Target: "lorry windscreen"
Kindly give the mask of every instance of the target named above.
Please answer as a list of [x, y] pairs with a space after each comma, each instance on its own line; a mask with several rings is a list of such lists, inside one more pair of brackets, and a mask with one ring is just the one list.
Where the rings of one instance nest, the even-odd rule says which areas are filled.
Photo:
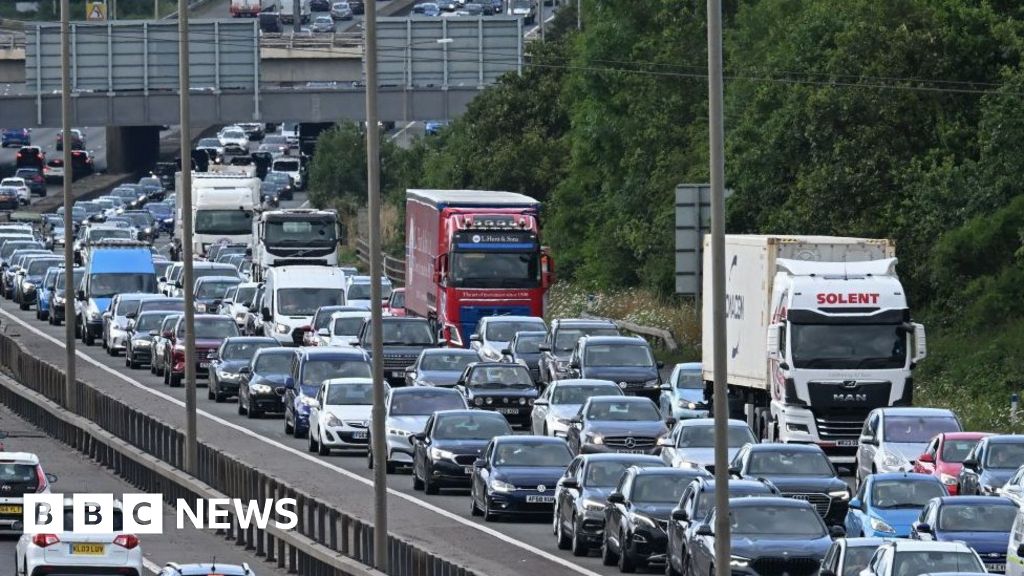
[[337, 242], [337, 236], [335, 222], [329, 219], [321, 220], [301, 220], [267, 221], [264, 231], [266, 246], [334, 246]]
[[526, 252], [456, 251], [451, 254], [451, 264], [450, 279], [455, 286], [470, 288], [534, 288], [540, 285], [539, 252]]
[[906, 367], [907, 349], [907, 336], [901, 324], [795, 324], [791, 325], [792, 358], [795, 368], [834, 369], [897, 369]]
[[278, 302], [278, 313], [287, 316], [312, 316], [320, 306], [340, 305], [345, 303], [345, 290], [334, 288], [287, 288], [279, 290], [277, 294]]
[[90, 275], [89, 282], [89, 295], [93, 298], [101, 298], [110, 297], [122, 293], [156, 293], [156, 278], [154, 274], [125, 273], [99, 273]]
[[251, 233], [252, 229], [252, 213], [248, 211], [235, 209], [226, 210], [197, 210], [195, 217], [195, 234], [213, 234], [236, 235]]

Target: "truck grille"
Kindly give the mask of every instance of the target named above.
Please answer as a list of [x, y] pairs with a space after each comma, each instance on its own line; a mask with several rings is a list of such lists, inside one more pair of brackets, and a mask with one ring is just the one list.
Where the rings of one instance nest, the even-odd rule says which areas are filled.
[[858, 419], [854, 416], [848, 415], [844, 418], [832, 418], [819, 416], [815, 413], [815, 422], [820, 439], [824, 441], [841, 441], [846, 440], [857, 441], [864, 424], [867, 413], [866, 411], [863, 416]]
[[783, 496], [797, 500], [809, 502], [815, 509], [819, 516], [825, 518], [830, 510], [831, 504], [831, 498], [825, 494], [813, 493], [783, 493]]
[[618, 449], [648, 449], [654, 447], [656, 443], [656, 439], [651, 437], [629, 436], [616, 436], [614, 437], [606, 437], [603, 442], [607, 447]]
[[793, 558], [766, 557], [759, 558], [753, 562], [753, 567], [758, 574], [773, 575], [779, 575], [786, 574], [790, 576], [809, 576], [816, 573], [819, 569], [820, 563], [817, 559], [811, 558]]
[[415, 363], [417, 356], [415, 355], [393, 355], [385, 354], [383, 360], [384, 370], [403, 370], [407, 367]]

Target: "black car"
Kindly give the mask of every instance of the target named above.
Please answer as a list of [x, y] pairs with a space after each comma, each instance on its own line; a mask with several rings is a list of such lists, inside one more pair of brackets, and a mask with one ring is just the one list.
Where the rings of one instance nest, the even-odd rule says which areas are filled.
[[493, 362], [477, 362], [469, 365], [462, 374], [455, 388], [461, 392], [469, 405], [480, 409], [494, 411], [502, 414], [514, 425], [525, 427], [530, 426], [532, 406], [538, 395], [538, 391], [526, 367], [516, 364]]
[[37, 168], [19, 168], [13, 176], [23, 178], [30, 191], [31, 194], [45, 197], [47, 193], [46, 182], [43, 171]]
[[162, 182], [159, 177], [153, 175], [140, 178], [138, 184], [146, 193], [149, 201], [154, 202], [163, 200], [165, 196], [165, 189]]
[[630, 467], [621, 477], [614, 491], [608, 495], [604, 516], [604, 528], [602, 548], [602, 560], [605, 565], [618, 564], [621, 572], [634, 572], [638, 566], [664, 563], [667, 540], [666, 530], [671, 512], [690, 483], [696, 478], [711, 476], [707, 471], [696, 468], [641, 467]]
[[579, 339], [585, 335], [615, 336], [620, 334], [616, 325], [610, 321], [577, 319], [555, 319], [550, 325], [544, 341], [540, 347], [541, 357], [539, 361], [540, 382], [547, 384], [555, 380], [569, 377], [569, 359]]
[[[49, 314], [47, 320], [49, 324], [58, 326], [65, 320], [67, 304], [64, 299], [66, 271], [62, 270], [58, 274], [54, 280], [53, 288], [45, 287], [52, 292], [49, 297], [50, 305]], [[77, 287], [80, 283], [84, 275], [84, 268], [80, 267], [74, 267], [73, 272], [72, 284]], [[72, 301], [71, 306], [73, 311], [74, 304]]]
[[122, 213], [121, 217], [126, 218], [130, 221], [132, 226], [137, 230], [137, 239], [145, 241], [151, 242], [159, 237], [159, 227], [153, 215], [147, 210], [129, 210]]
[[540, 383], [539, 366], [540, 354], [540, 347], [547, 333], [536, 331], [522, 331], [515, 333], [508, 345], [502, 352], [502, 361], [521, 364], [527, 367], [531, 376], [536, 383]]
[[152, 310], [139, 313], [135, 318], [129, 321], [127, 328], [125, 366], [133, 369], [149, 365], [152, 361], [152, 338], [157, 335], [164, 318], [176, 312], [167, 310]]
[[559, 549], [571, 549], [574, 556], [586, 556], [592, 548], [600, 547], [603, 539], [604, 523], [604, 512], [608, 495], [613, 491], [625, 471], [632, 466], [665, 467], [665, 463], [655, 456], [611, 453], [576, 456], [557, 485], [555, 491], [554, 531]]
[[229, 398], [237, 396], [242, 378], [242, 368], [249, 366], [257, 350], [265, 348], [277, 347], [279, 343], [275, 339], [267, 337], [252, 337], [240, 336], [225, 339], [220, 348], [207, 357], [210, 359], [210, 380], [208, 388], [208, 398], [220, 403]]
[[448, 348], [424, 349], [414, 363], [405, 370], [405, 383], [410, 386], [427, 386], [452, 387], [456, 385], [466, 368], [470, 364], [482, 361], [477, 351], [468, 349]]
[[19, 282], [15, 288], [13, 300], [18, 303], [21, 310], [27, 310], [36, 302], [37, 294], [41, 287], [43, 278], [49, 268], [63, 265], [63, 259], [52, 254], [45, 254], [38, 257], [34, 257], [26, 260], [24, 269]]
[[638, 397], [612, 396], [594, 396], [589, 398], [572, 421], [567, 431], [567, 441], [573, 453], [621, 452], [641, 454], [658, 454], [661, 449], [662, 439], [667, 439], [671, 428], [662, 416], [656, 405], [650, 399]]
[[828, 526], [844, 526], [851, 494], [846, 483], [840, 479], [838, 473], [821, 448], [815, 445], [768, 443], [764, 444], [749, 444], [740, 449], [729, 468], [732, 477], [742, 479], [761, 479], [771, 481], [785, 497], [810, 502]]
[[17, 210], [20, 206], [20, 201], [18, 195], [18, 189], [10, 186], [0, 187], [0, 210]]
[[[425, 349], [437, 347], [436, 336], [426, 318], [398, 317], [385, 317], [382, 328], [384, 377], [392, 386], [401, 386], [405, 378], [405, 369], [416, 361], [421, 352]], [[358, 339], [358, 345], [371, 354], [372, 323], [365, 322]]]
[[326, 12], [330, 11], [331, 6], [329, 0], [310, 0], [310, 10], [313, 12]]
[[[837, 526], [830, 531], [826, 527], [809, 502], [777, 497], [747, 497], [730, 499], [729, 510], [731, 529], [731, 573], [736, 576], [774, 574], [788, 574], [792, 576], [810, 576], [816, 574], [834, 536], [842, 536], [842, 528]], [[687, 574], [707, 574], [714, 570], [715, 516], [714, 512], [695, 530], [695, 537], [688, 551]]]
[[1011, 478], [1020, 466], [1024, 465], [1024, 435], [996, 435], [982, 438], [967, 456], [959, 475], [958, 482], [960, 495], [996, 495], [998, 489], [1003, 487]]
[[[687, 551], [691, 541], [695, 536], [696, 527], [702, 525], [715, 506], [715, 480], [711, 478], [697, 478], [685, 489], [677, 505], [671, 513], [667, 531], [668, 544], [667, 548], [666, 576], [680, 576], [684, 573]], [[729, 480], [728, 485], [729, 497], [734, 498], [754, 496], [776, 496], [780, 493], [770, 482], [755, 480]]]
[[180, 168], [177, 163], [171, 162], [158, 162], [153, 170], [153, 174], [159, 178], [165, 190], [171, 190], [174, 186], [174, 174], [180, 170]]
[[258, 349], [248, 365], [238, 370], [241, 375], [238, 396], [238, 412], [252, 419], [267, 413], [283, 413], [285, 408], [282, 395], [278, 393], [278, 388], [283, 387], [290, 374], [291, 365], [296, 353], [295, 348], [279, 347]]
[[660, 373], [663, 363], [655, 359], [651, 345], [640, 337], [614, 336], [588, 336], [579, 339], [569, 361], [569, 377], [575, 378], [602, 379], [617, 382], [626, 394], [644, 396], [656, 401], [660, 399], [661, 378]]
[[365, 0], [348, 0], [349, 5], [354, 15], [360, 15], [365, 14]]
[[551, 515], [554, 503], [554, 488], [572, 459], [564, 440], [548, 436], [507, 435], [495, 437], [487, 446], [482, 457], [474, 462], [470, 488], [471, 514], [483, 516], [485, 521], [492, 521], [504, 516], [542, 513]]
[[412, 481], [414, 490], [423, 490], [428, 494], [436, 494], [440, 489], [453, 487], [464, 488], [469, 486], [475, 461], [483, 454], [484, 449], [493, 438], [514, 433], [508, 422], [501, 414], [476, 410], [448, 410], [435, 412], [428, 420], [423, 431], [412, 436], [413, 450]]

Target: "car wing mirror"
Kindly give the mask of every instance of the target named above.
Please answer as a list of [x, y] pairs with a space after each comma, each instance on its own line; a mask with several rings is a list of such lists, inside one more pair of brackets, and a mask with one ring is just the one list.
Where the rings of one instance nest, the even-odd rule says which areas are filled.
[[625, 499], [624, 495], [620, 492], [611, 492], [607, 498], [607, 502], [613, 504], [625, 504]]
[[474, 468], [486, 468], [487, 464], [487, 461], [483, 459], [476, 459], [473, 464]]
[[918, 462], [925, 463], [934, 463], [934, 457], [929, 453], [925, 453], [921, 455], [920, 455], [918, 459]]
[[671, 518], [676, 521], [684, 522], [689, 520], [689, 516], [685, 509], [677, 508], [671, 511]]
[[714, 534], [712, 527], [708, 524], [703, 524], [696, 529], [696, 535], [701, 536], [713, 536]]
[[839, 525], [835, 525], [829, 528], [829, 534], [832, 539], [842, 538], [846, 536], [846, 531], [844, 527]]
[[869, 445], [878, 446], [878, 441], [874, 436], [868, 435], [864, 435], [866, 436], [861, 436], [859, 440], [861, 444]]
[[913, 524], [914, 530], [919, 533], [931, 534], [932, 530], [930, 525], [924, 522], [917, 522]]
[[50, 473], [46, 473], [45, 475], [48, 483], [52, 484], [58, 482], [58, 477], [54, 474]]

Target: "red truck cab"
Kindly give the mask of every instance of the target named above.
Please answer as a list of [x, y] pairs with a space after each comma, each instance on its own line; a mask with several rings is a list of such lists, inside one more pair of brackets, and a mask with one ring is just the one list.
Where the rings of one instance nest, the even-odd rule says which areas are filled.
[[442, 339], [451, 347], [465, 347], [480, 318], [496, 315], [544, 316], [545, 293], [554, 281], [553, 262], [541, 244], [540, 202], [519, 193], [472, 190], [408, 190], [406, 212], [407, 243], [405, 309], [409, 315], [425, 317], [434, 321]]

